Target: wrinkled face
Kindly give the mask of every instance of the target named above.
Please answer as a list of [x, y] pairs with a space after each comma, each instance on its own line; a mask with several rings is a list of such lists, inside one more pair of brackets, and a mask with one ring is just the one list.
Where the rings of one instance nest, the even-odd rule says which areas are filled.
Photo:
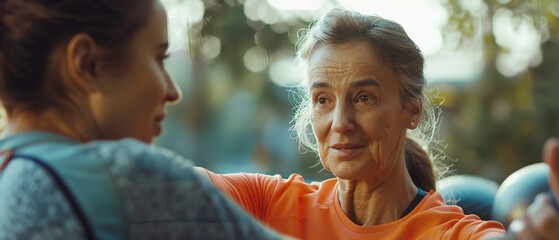
[[323, 45], [314, 50], [309, 60], [309, 76], [311, 100], [311, 123], [318, 145], [319, 155], [323, 166], [339, 178], [350, 180], [367, 180], [371, 181], [384, 174], [388, 174], [398, 161], [403, 161], [403, 151], [406, 129], [409, 124], [411, 114], [405, 110], [401, 100], [401, 86], [397, 76], [389, 66], [376, 56], [374, 48], [369, 43], [358, 41], [334, 45]]
[[168, 46], [166, 12], [157, 0], [155, 8], [144, 26], [133, 36], [129, 45], [131, 54], [124, 66], [115, 66], [115, 71], [107, 71], [99, 85], [100, 91], [90, 97], [90, 101], [94, 119], [100, 131], [101, 139], [117, 139], [129, 137], [148, 143], [161, 132], [161, 123], [165, 116], [164, 108], [167, 102], [179, 100], [180, 95], [173, 82], [164, 68], [163, 64]]

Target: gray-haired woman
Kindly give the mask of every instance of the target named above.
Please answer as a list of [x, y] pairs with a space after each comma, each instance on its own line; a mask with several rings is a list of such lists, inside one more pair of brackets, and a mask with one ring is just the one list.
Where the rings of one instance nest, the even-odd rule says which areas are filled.
[[324, 168], [333, 173], [336, 177], [320, 182], [306, 183], [302, 177], [295, 174], [286, 179], [280, 177], [257, 174], [229, 174], [221, 175], [206, 171], [214, 184], [238, 202], [254, 216], [278, 231], [304, 239], [480, 239], [484, 237], [504, 235], [503, 225], [493, 221], [483, 221], [474, 215], [465, 215], [459, 207], [445, 205], [443, 198], [434, 190], [438, 173], [429, 155], [423, 148], [429, 146], [436, 123], [437, 113], [429, 103], [424, 91], [426, 83], [423, 74], [424, 59], [416, 45], [407, 35], [399, 24], [376, 16], [365, 15], [350, 10], [334, 9], [329, 12], [314, 25], [303, 38], [298, 53], [299, 58], [306, 68], [306, 78], [301, 84], [303, 100], [295, 119], [295, 129], [302, 143], [317, 152]]

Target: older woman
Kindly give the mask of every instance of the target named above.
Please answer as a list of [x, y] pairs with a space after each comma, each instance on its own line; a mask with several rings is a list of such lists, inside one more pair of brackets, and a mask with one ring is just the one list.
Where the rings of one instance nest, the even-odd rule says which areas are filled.
[[346, 10], [334, 9], [317, 22], [302, 40], [298, 55], [306, 68], [306, 80], [302, 83], [304, 98], [295, 120], [295, 128], [302, 143], [318, 152], [323, 167], [333, 173], [337, 178], [307, 184], [300, 175], [292, 175], [287, 180], [280, 177], [255, 174], [229, 174], [221, 175], [206, 171], [213, 183], [238, 202], [252, 214], [265, 223], [281, 232], [305, 239], [479, 239], [484, 237], [504, 235], [502, 224], [491, 221], [481, 221], [476, 215], [464, 215], [459, 207], [445, 205], [442, 196], [434, 191], [436, 175], [430, 157], [419, 145], [428, 146], [436, 120], [436, 113], [427, 101], [424, 90], [426, 84], [423, 74], [423, 58], [419, 50], [399, 24], [376, 16], [369, 16]]
[[7, 113], [8, 123], [0, 142], [0, 239], [260, 239], [278, 239], [278, 235], [265, 228], [228, 200], [207, 181], [194, 172], [191, 163], [169, 152], [152, 148], [148, 145], [161, 131], [161, 122], [165, 115], [165, 104], [179, 100], [180, 95], [163, 66], [168, 44], [166, 14], [158, 0], [1, 0], [0, 5], [0, 100]]

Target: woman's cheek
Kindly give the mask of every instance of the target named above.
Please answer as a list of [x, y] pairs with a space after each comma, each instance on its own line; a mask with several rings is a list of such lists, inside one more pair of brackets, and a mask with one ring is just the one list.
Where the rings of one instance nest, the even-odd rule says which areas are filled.
[[379, 166], [382, 166], [386, 163], [382, 162], [386, 158], [389, 151], [389, 145], [391, 145], [390, 138], [394, 137], [390, 132], [390, 123], [384, 119], [377, 119], [377, 124], [371, 129], [370, 133], [371, 135], [369, 136], [373, 144], [373, 154], [378, 162]]
[[331, 170], [329, 166], [329, 163], [327, 153], [327, 149], [319, 149], [320, 153], [320, 159], [322, 164], [325, 169], [331, 172]]
[[326, 145], [326, 137], [328, 132], [324, 124], [325, 123], [324, 118], [319, 117], [312, 113], [311, 118], [311, 124], [315, 139], [317, 144], [317, 148], [319, 155], [320, 160], [323, 166], [326, 170], [330, 171], [330, 169], [328, 161], [327, 162], [328, 156], [328, 149]]

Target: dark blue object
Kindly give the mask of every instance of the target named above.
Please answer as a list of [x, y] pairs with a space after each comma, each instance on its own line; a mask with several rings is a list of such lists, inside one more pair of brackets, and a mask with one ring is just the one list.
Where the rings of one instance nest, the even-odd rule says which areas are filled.
[[480, 177], [468, 175], [456, 175], [441, 179], [437, 183], [437, 190], [443, 197], [446, 203], [460, 206], [463, 209], [465, 214], [474, 214], [485, 220], [491, 220], [493, 208], [494, 199], [499, 186], [496, 182]]

